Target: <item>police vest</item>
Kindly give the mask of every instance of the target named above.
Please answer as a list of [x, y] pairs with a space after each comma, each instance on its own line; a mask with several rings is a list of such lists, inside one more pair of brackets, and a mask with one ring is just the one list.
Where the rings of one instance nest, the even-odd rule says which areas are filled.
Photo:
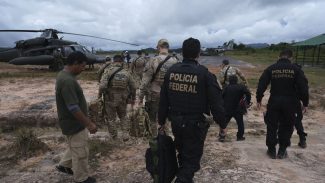
[[194, 64], [194, 61], [186, 63], [182, 63], [178, 63], [171, 67], [167, 74], [168, 84], [168, 90], [170, 106], [171, 111], [179, 112], [192, 113], [206, 113], [208, 110], [207, 104], [206, 79], [205, 77], [208, 71], [204, 66]]

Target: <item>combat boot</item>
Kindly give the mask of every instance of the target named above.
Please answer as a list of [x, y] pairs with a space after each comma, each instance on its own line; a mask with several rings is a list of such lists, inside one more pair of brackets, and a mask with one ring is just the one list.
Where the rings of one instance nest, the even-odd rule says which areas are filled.
[[276, 148], [274, 147], [268, 147], [267, 154], [271, 159], [276, 159]]
[[224, 142], [225, 140], [226, 135], [224, 134], [219, 133], [219, 140], [218, 138], [219, 142]]
[[[181, 179], [177, 178], [174, 183], [186, 183], [188, 182], [186, 181], [182, 181]], [[194, 181], [192, 180], [189, 182], [188, 183], [194, 183]]]
[[237, 141], [244, 141], [245, 139], [245, 137], [243, 136], [241, 137], [237, 137]]
[[288, 155], [285, 147], [281, 147], [281, 145], [278, 151], [277, 157], [278, 159], [282, 159], [287, 158]]
[[305, 133], [300, 135], [299, 136], [299, 141], [298, 146], [302, 148], [306, 148], [307, 146], [306, 142], [306, 138], [307, 134]]
[[85, 181], [79, 182], [77, 183], [96, 183], [96, 179], [92, 177], [88, 177]]

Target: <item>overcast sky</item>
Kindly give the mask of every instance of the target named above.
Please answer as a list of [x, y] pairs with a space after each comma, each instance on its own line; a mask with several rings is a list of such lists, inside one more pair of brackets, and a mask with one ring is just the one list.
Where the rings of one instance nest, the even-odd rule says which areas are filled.
[[[155, 47], [157, 40], [161, 38], [166, 38], [170, 41], [171, 47], [180, 47], [184, 39], [190, 37], [199, 38], [203, 47], [216, 47], [231, 39], [238, 43], [273, 43], [299, 41], [325, 33], [325, 0], [319, 0], [118, 0], [93, 0], [89, 1], [71, 0], [0, 0], [0, 29], [38, 29], [52, 28], [63, 31], [97, 36], [140, 44], [140, 48], [112, 42], [75, 36], [61, 35], [66, 39], [76, 41], [89, 47], [108, 49], [137, 49], [151, 47]], [[0, 33], [0, 46], [14, 46], [14, 42], [20, 39], [26, 39], [38, 36], [38, 33]]]

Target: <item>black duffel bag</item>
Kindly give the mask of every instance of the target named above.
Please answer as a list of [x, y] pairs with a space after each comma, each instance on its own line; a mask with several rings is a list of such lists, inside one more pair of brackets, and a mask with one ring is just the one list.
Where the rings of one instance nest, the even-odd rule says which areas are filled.
[[176, 152], [175, 145], [172, 138], [169, 136], [165, 134], [158, 134], [156, 138], [151, 139], [149, 142], [149, 146], [150, 146], [146, 151], [145, 157], [146, 161], [146, 168], [147, 170], [151, 175], [154, 181], [154, 183], [170, 183], [175, 177], [176, 173], [178, 169], [178, 165], [176, 156]]

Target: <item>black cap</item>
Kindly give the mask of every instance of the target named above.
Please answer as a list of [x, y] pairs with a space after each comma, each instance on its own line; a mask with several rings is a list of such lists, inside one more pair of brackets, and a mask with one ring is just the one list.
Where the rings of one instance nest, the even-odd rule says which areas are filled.
[[229, 64], [229, 60], [225, 59], [221, 62], [225, 65], [228, 65]]

